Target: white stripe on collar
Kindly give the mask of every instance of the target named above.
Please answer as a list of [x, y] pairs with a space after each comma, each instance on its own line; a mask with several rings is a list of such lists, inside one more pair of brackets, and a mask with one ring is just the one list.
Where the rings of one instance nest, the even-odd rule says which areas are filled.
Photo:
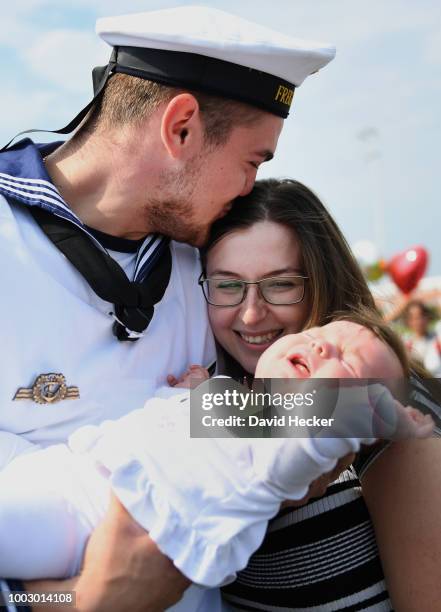
[[[39, 206], [53, 214], [71, 222], [88, 235], [98, 249], [106, 253], [108, 252], [95, 237], [87, 230], [82, 222], [69, 207], [53, 184], [47, 180], [32, 178], [22, 178], [0, 172], [0, 191], [17, 199], [28, 205]], [[163, 248], [163, 243], [169, 240], [163, 236], [154, 234], [146, 237], [138, 252], [133, 277], [134, 281], [142, 282], [156, 261], [156, 253]]]
[[[104, 248], [94, 236], [85, 229], [83, 224], [62, 199], [46, 196], [39, 190], [34, 194], [17, 185], [17, 187], [12, 187], [8, 181], [0, 177], [0, 193], [2, 192], [6, 195], [10, 195], [26, 204], [33, 206], [39, 206], [47, 211], [71, 222], [77, 226], [89, 236], [100, 250], [105, 251]], [[3, 174], [2, 172], [2, 176], [9, 176]]]

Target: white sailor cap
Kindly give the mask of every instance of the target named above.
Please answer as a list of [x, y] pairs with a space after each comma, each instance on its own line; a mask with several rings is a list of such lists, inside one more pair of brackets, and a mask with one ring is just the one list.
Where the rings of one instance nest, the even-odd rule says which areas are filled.
[[263, 109], [282, 117], [287, 117], [292, 101], [295, 87], [299, 86], [307, 76], [319, 70], [334, 58], [336, 49], [328, 44], [301, 40], [285, 35], [217, 9], [199, 6], [189, 6], [177, 8], [97, 19], [96, 30], [99, 36], [114, 48], [109, 65], [95, 70], [94, 79], [95, 94], [102, 89], [109, 76], [114, 73], [124, 73], [169, 85], [207, 92], [242, 101]]
[[94, 98], [65, 126], [56, 130], [27, 130], [18, 134], [0, 150], [6, 150], [17, 136], [28, 132], [45, 131], [60, 134], [69, 134], [78, 126], [101, 95], [108, 80], [114, 73], [124, 73], [172, 86], [210, 93], [250, 104], [284, 118], [288, 115], [295, 89], [310, 75], [329, 63], [335, 57], [335, 48], [329, 44], [300, 40], [277, 32], [217, 9], [199, 6], [184, 7], [98, 19], [96, 29], [99, 36], [114, 48], [109, 63], [93, 70]]

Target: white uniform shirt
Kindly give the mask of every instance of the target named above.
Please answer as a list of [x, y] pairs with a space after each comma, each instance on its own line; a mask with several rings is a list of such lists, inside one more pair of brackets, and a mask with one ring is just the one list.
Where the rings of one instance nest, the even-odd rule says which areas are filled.
[[[154, 316], [143, 338], [135, 342], [118, 341], [112, 333], [112, 317], [113, 305], [99, 298], [79, 273], [43, 233], [30, 214], [25, 203], [12, 203], [0, 194], [0, 245], [2, 298], [0, 302], [0, 322], [3, 357], [0, 375], [0, 465], [15, 453], [23, 450], [24, 441], [45, 445], [64, 441], [80, 426], [118, 417], [142, 406], [166, 381], [167, 374], [179, 375], [192, 363], [209, 364], [214, 358], [214, 344], [208, 325], [205, 302], [197, 283], [200, 267], [197, 251], [186, 245], [171, 242], [172, 268], [170, 282], [161, 301], [155, 307]], [[30, 388], [39, 374], [60, 373], [65, 375], [67, 386], [78, 386], [80, 398], [40, 405], [29, 399], [12, 401], [19, 387]], [[0, 169], [0, 185], [16, 188], [2, 165]], [[40, 158], [30, 144], [33, 159]], [[19, 435], [22, 441], [18, 442], [10, 433]], [[29, 172], [37, 173], [34, 167]]]

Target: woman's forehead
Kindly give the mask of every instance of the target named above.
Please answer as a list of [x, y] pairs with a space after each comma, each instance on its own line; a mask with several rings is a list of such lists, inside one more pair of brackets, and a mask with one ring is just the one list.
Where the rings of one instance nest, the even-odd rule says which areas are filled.
[[251, 268], [256, 268], [256, 272], [262, 268], [262, 273], [289, 266], [296, 270], [301, 270], [301, 256], [299, 242], [293, 230], [281, 224], [268, 221], [260, 221], [247, 228], [240, 228], [233, 230], [218, 240], [209, 250], [207, 256], [207, 263], [210, 270], [219, 268], [223, 270], [240, 271], [245, 271]]

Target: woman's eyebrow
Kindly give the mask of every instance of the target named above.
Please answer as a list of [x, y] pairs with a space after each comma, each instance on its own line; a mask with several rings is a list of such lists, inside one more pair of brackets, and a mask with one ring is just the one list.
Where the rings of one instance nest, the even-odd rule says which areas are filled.
[[225, 276], [232, 276], [239, 277], [239, 274], [236, 272], [229, 271], [220, 269], [216, 269], [212, 271], [211, 271], [209, 275], [210, 277], [214, 275]]
[[[302, 269], [290, 267], [285, 267], [287, 268], [283, 268], [269, 271], [260, 276], [260, 278], [266, 278], [270, 277], [290, 273], [288, 274], [295, 275], [302, 275], [303, 273]], [[216, 275], [241, 277], [239, 273], [227, 270], [220, 269], [216, 269], [211, 271], [209, 276]]]
[[288, 273], [293, 274], [291, 273], [302, 275], [303, 271], [299, 268], [291, 267], [287, 267], [283, 268], [269, 271], [265, 276], [270, 276], [283, 274]]

